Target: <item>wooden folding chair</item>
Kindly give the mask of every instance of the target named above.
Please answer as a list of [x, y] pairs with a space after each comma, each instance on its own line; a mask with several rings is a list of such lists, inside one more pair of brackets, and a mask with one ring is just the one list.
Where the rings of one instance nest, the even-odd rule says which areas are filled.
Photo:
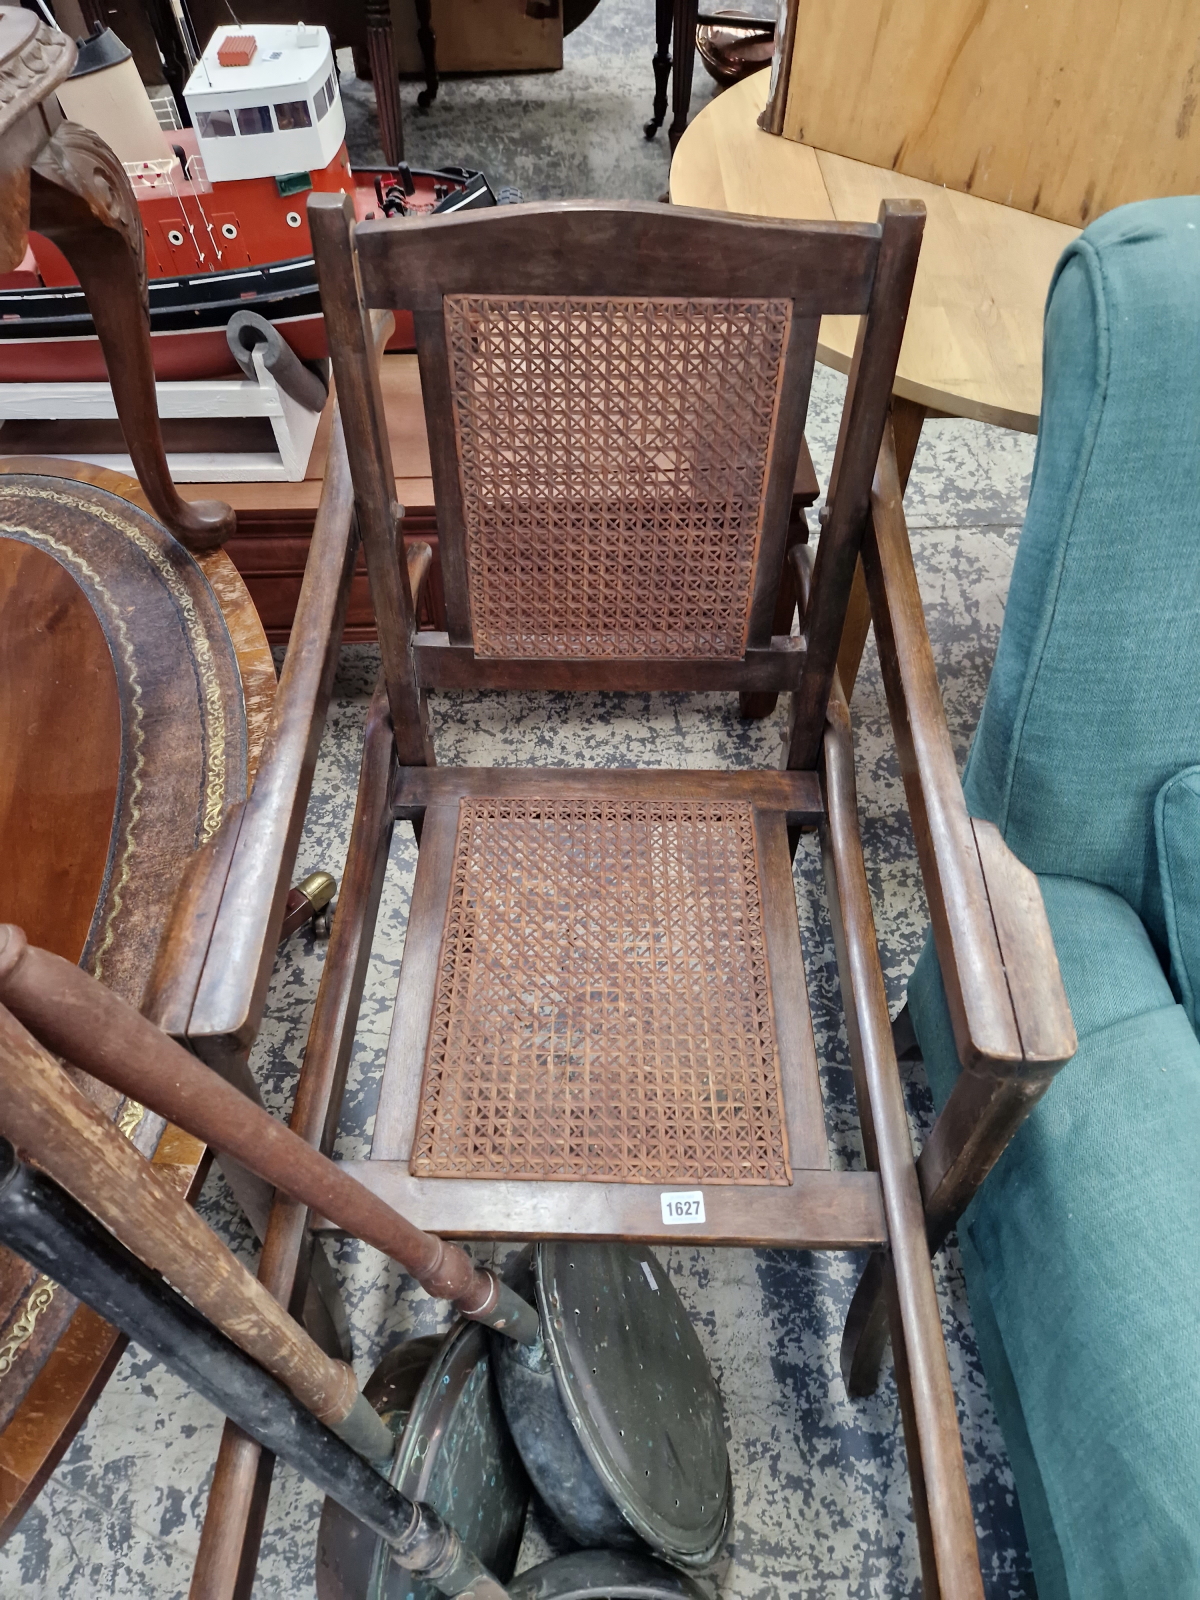
[[[366, 1183], [421, 1225], [453, 1237], [522, 1238], [563, 1235], [881, 1251], [927, 1596], [982, 1597], [974, 1527], [859, 837], [850, 724], [835, 669], [847, 598], [869, 516], [876, 461], [894, 459], [887, 411], [922, 234], [923, 207], [887, 202], [874, 225], [752, 221], [644, 204], [542, 204], [419, 222], [355, 224], [348, 200], [314, 195], [309, 212], [356, 502], [378, 620], [383, 672], [320, 1005], [324, 1026], [308, 1051], [343, 1059], [350, 1050], [392, 820], [411, 821], [420, 843], [404, 956]], [[783, 771], [691, 771], [437, 768], [426, 727], [429, 688], [789, 692], [792, 710]], [[412, 309], [426, 406], [447, 603], [448, 633], [418, 635], [398, 550], [394, 481], [369, 324], [373, 309]], [[831, 1172], [788, 843], [805, 824], [820, 828], [868, 1172]], [[798, 546], [801, 634], [772, 632], [821, 314], [860, 315], [860, 329], [815, 562]]]

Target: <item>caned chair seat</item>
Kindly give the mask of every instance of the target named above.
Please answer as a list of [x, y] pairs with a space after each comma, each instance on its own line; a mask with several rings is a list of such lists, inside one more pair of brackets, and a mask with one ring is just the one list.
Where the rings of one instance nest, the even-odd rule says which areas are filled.
[[[786, 833], [788, 802], [802, 799], [801, 785], [784, 773], [769, 795], [757, 774], [677, 774], [664, 792], [663, 775], [643, 772], [569, 773], [475, 773], [479, 791], [444, 798], [426, 808], [407, 943], [414, 952], [437, 949], [436, 962], [418, 956], [402, 970], [373, 1154], [388, 1160], [405, 1153], [412, 1176], [657, 1184], [791, 1185], [792, 1167], [829, 1165]], [[438, 774], [449, 789], [460, 772]]]

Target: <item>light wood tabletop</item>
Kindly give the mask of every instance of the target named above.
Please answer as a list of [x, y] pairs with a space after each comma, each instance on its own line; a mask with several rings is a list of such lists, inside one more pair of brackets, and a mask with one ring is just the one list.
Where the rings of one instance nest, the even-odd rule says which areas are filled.
[[[669, 180], [672, 203], [747, 215], [846, 221], [874, 221], [884, 198], [914, 198], [926, 203], [927, 223], [895, 388], [896, 395], [925, 409], [1036, 433], [1040, 408], [1043, 309], [1054, 265], [1079, 230], [1068, 225], [761, 132], [755, 122], [765, 103], [769, 73], [763, 72], [742, 81], [713, 100], [688, 127], [676, 149]], [[818, 359], [839, 370], [849, 371], [857, 324], [855, 317], [827, 317], [822, 321]]]

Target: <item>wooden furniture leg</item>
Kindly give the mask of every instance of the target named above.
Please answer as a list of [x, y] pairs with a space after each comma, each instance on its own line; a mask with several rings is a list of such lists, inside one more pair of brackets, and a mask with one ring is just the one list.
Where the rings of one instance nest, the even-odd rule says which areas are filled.
[[367, 46], [379, 120], [380, 139], [385, 165], [394, 168], [404, 159], [403, 132], [390, 9], [387, 0], [367, 0], [366, 11]]
[[655, 91], [651, 118], [644, 126], [644, 135], [647, 140], [653, 139], [665, 118], [667, 106], [667, 91], [672, 68], [671, 47], [674, 12], [674, 0], [655, 0], [656, 36], [656, 49], [652, 64], [655, 78]]
[[672, 102], [673, 116], [669, 131], [670, 148], [673, 152], [687, 125], [693, 77], [697, 20], [700, 0], [673, 0], [674, 59], [672, 70]]
[[160, 521], [191, 551], [205, 551], [219, 546], [236, 530], [234, 511], [220, 501], [183, 501], [171, 480], [162, 439], [153, 369], [146, 285], [143, 229], [136, 201], [122, 164], [108, 146], [90, 130], [61, 121], [36, 158], [30, 170], [30, 224], [60, 248], [82, 285], [105, 357], [117, 411], [137, 477]]
[[430, 0], [414, 0], [417, 19], [417, 39], [421, 52], [425, 78], [425, 87], [418, 97], [418, 107], [425, 109], [432, 105], [438, 93], [439, 81], [436, 59], [436, 35], [432, 27], [431, 8]]
[[[838, 657], [838, 671], [847, 700], [852, 698], [855, 683], [871, 622], [870, 604], [861, 558], [856, 566]], [[906, 488], [925, 417], [934, 414], [921, 404], [893, 395], [891, 413], [901, 487]]]

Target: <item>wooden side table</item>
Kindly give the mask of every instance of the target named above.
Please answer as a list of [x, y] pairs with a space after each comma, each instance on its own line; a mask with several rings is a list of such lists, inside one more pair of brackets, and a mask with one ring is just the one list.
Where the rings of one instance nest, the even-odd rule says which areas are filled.
[[[906, 482], [926, 416], [966, 417], [1030, 433], [1037, 432], [1041, 398], [1042, 315], [1051, 277], [1062, 251], [1079, 233], [1073, 227], [761, 132], [756, 121], [765, 104], [769, 73], [762, 72], [727, 90], [708, 105], [680, 138], [671, 169], [670, 196], [672, 203], [749, 215], [873, 222], [884, 198], [916, 198], [927, 206], [926, 228], [893, 395], [893, 416], [902, 481]], [[850, 694], [869, 625], [869, 608], [860, 569], [839, 661], [845, 692]], [[817, 359], [843, 372], [850, 371], [858, 318], [826, 317], [821, 327]]]

